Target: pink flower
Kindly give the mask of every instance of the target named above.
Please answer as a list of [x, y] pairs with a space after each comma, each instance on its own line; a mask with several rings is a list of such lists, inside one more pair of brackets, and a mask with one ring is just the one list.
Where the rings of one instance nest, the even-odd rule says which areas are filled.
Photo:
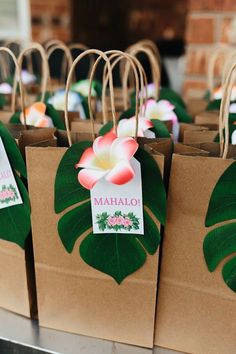
[[132, 221], [130, 219], [124, 218], [123, 225], [126, 227], [132, 226]]
[[124, 218], [122, 217], [124, 216], [119, 216], [118, 218], [117, 216], [116, 223], [118, 225], [123, 225]]
[[153, 99], [151, 99], [147, 101], [145, 114], [145, 118], [148, 119], [158, 119], [162, 121], [167, 121], [169, 120], [173, 122], [173, 123], [178, 121], [178, 119], [174, 111], [175, 106], [171, 104], [168, 100], [161, 100], [157, 102]]
[[118, 137], [112, 132], [108, 132], [106, 135], [96, 138], [92, 147], [86, 149], [82, 155], [79, 161], [75, 166], [75, 168], [83, 168], [78, 174], [79, 183], [86, 189], [92, 189], [95, 184], [102, 178], [105, 178], [108, 182], [119, 185], [125, 184], [132, 180], [134, 176], [134, 171], [130, 163], [131, 158], [133, 157], [138, 148], [138, 143], [131, 137]]
[[[118, 124], [117, 129], [117, 133], [118, 137], [127, 136], [135, 137], [136, 129], [136, 117], [132, 117], [128, 119], [121, 119]], [[152, 122], [148, 119], [141, 117], [140, 117], [138, 121], [138, 132], [137, 136], [140, 137], [144, 137], [147, 130], [153, 127], [154, 126]]]
[[[26, 120], [26, 124], [29, 125], [37, 127], [53, 127], [53, 123], [51, 118], [46, 115], [46, 105], [42, 102], [35, 102], [35, 103], [30, 106], [31, 107], [26, 108], [25, 112]], [[24, 124], [24, 118], [23, 113], [21, 113], [20, 118], [21, 123]]]
[[114, 226], [116, 222], [115, 218], [111, 216], [109, 216], [108, 221], [108, 225], [110, 226]]

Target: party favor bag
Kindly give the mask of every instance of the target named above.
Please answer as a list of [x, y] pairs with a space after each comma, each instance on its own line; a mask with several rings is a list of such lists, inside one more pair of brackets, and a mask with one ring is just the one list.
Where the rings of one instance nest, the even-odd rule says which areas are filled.
[[0, 306], [4, 308], [26, 316], [35, 315], [37, 311], [34, 281], [33, 263], [31, 250], [30, 225], [30, 209], [28, 193], [25, 186], [26, 176], [26, 168], [23, 159], [15, 141], [1, 122], [0, 124], [0, 222], [1, 226], [0, 231], [0, 265], [1, 269], [0, 282]]
[[[158, 245], [160, 241], [159, 223], [165, 223], [165, 193], [160, 171], [163, 171], [164, 156], [160, 155], [153, 156], [139, 147], [134, 157], [141, 161], [142, 179], [142, 186], [138, 183], [135, 189], [135, 196], [131, 197], [134, 191], [131, 183], [126, 191], [122, 189], [124, 182], [130, 180], [133, 174], [133, 167], [130, 169], [127, 157], [133, 155], [138, 143], [132, 137], [116, 138], [113, 132], [106, 136], [97, 138], [94, 142], [80, 142], [68, 148], [27, 148], [27, 164], [32, 211], [33, 241], [35, 256], [37, 290], [39, 309], [39, 324], [51, 328], [148, 347], [153, 347], [153, 336], [158, 266]], [[116, 146], [118, 150], [113, 150], [119, 162], [126, 148], [119, 142], [126, 142], [130, 149], [124, 160], [128, 174], [121, 169], [119, 175], [113, 170], [111, 186], [116, 182], [121, 186], [119, 197], [113, 193], [109, 198], [110, 186], [96, 188], [96, 181], [86, 175], [86, 168], [81, 168], [86, 162], [86, 158], [95, 148], [103, 163], [109, 163], [104, 157], [105, 150]], [[95, 211], [92, 227], [90, 192], [87, 188], [94, 186], [91, 193], [100, 193], [102, 189], [107, 197], [91, 194]], [[106, 60], [112, 81], [109, 59], [101, 51], [93, 50]], [[140, 181], [138, 164], [132, 159], [136, 173], [135, 181]], [[90, 176], [102, 177], [105, 165], [98, 170]], [[142, 207], [144, 202], [144, 235], [139, 234], [143, 226]], [[73, 67], [84, 56], [80, 55], [75, 61]], [[143, 203], [139, 196], [142, 191]], [[107, 183], [100, 179], [97, 183]], [[132, 210], [131, 204], [137, 208]]]
[[[225, 125], [226, 141], [224, 145], [213, 143], [205, 145], [210, 153], [210, 157], [182, 155], [178, 153], [173, 154], [169, 187], [167, 216], [163, 245], [156, 319], [156, 325], [155, 344], [188, 353], [209, 354], [214, 353], [227, 354], [235, 352], [236, 340], [236, 327], [234, 319], [236, 315], [236, 290], [235, 253], [236, 249], [235, 226], [233, 221], [236, 217], [235, 206], [235, 163], [233, 159], [236, 155], [235, 146], [228, 146], [228, 123], [226, 120]], [[221, 105], [220, 118], [228, 117], [229, 95], [225, 105]], [[223, 135], [221, 131], [220, 140], [223, 143]], [[232, 80], [229, 85], [232, 89]]]

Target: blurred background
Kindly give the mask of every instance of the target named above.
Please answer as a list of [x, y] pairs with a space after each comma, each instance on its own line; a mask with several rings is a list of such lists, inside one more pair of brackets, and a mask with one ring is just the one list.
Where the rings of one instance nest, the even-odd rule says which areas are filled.
[[235, 0], [130, 0], [49, 0], [0, 0], [0, 40], [38, 41], [42, 43], [48, 40], [57, 38], [67, 43], [74, 42], [81, 42], [90, 47], [102, 49], [124, 49], [138, 40], [145, 38], [151, 39], [158, 45], [163, 61], [163, 78], [164, 84], [170, 84], [177, 92], [183, 92], [186, 98], [200, 96], [204, 93], [206, 86], [205, 77], [207, 58], [212, 47], [217, 43], [234, 43], [236, 38], [236, 22], [235, 18], [236, 4]]

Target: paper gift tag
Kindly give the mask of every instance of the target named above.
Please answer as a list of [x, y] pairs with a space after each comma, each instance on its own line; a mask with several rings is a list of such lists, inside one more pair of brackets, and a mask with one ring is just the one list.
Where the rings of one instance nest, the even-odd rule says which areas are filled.
[[20, 195], [17, 184], [14, 177], [6, 152], [4, 145], [2, 141], [2, 138], [0, 136], [0, 209], [20, 204], [23, 204], [23, 202]]
[[134, 157], [130, 161], [135, 173], [134, 178], [128, 183], [121, 185], [117, 185], [109, 182], [104, 178], [98, 181], [91, 191], [91, 200], [92, 214], [93, 234], [110, 233], [144, 234], [143, 209], [142, 191], [141, 170], [140, 164]]

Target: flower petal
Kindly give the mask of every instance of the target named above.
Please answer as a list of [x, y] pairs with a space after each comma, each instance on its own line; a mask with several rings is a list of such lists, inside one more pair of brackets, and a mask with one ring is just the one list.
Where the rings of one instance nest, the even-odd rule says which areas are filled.
[[115, 167], [108, 173], [106, 177], [105, 177], [108, 182], [119, 185], [125, 184], [132, 180], [134, 176], [134, 171], [132, 167], [129, 162], [129, 161], [126, 160], [122, 160], [118, 163], [117, 163]]
[[115, 135], [114, 131], [110, 131], [110, 132], [104, 135], [105, 136], [100, 136], [96, 138], [93, 144], [93, 148], [95, 155], [101, 159], [105, 159], [109, 158], [109, 153], [111, 146], [113, 142], [116, 138], [116, 133]]
[[106, 175], [107, 173], [107, 171], [103, 170], [85, 169], [87, 168], [83, 169], [78, 173], [78, 180], [81, 185], [85, 188], [91, 190], [98, 181], [100, 179]]
[[171, 111], [176, 107], [167, 100], [161, 100], [157, 102], [158, 107], [160, 110], [164, 112], [169, 111]]
[[123, 160], [130, 160], [138, 149], [138, 144], [136, 140], [131, 137], [119, 137], [113, 141], [110, 152], [110, 159], [111, 163], [115, 163], [120, 161]]
[[88, 147], [83, 153], [79, 161], [75, 166], [75, 168], [94, 168], [96, 165], [96, 156], [94, 152], [92, 147]]

